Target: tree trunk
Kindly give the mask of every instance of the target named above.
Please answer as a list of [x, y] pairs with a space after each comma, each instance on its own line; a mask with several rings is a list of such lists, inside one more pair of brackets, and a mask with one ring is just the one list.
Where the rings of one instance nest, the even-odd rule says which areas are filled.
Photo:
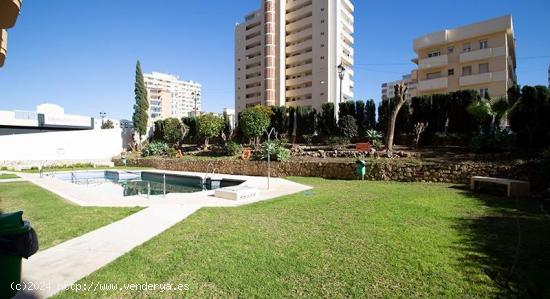
[[[396, 104], [390, 115], [388, 126], [386, 134], [386, 148], [389, 152], [393, 150], [393, 146], [394, 134], [397, 117], [401, 108], [406, 101], [406, 94], [407, 88], [400, 84], [396, 84], [394, 87], [395, 91], [395, 98]], [[391, 108], [391, 103], [390, 106]]]
[[389, 151], [393, 151], [393, 145], [395, 126], [396, 122], [399, 111], [403, 103], [397, 105], [395, 109], [392, 112], [389, 121], [388, 128], [386, 136], [386, 146]]

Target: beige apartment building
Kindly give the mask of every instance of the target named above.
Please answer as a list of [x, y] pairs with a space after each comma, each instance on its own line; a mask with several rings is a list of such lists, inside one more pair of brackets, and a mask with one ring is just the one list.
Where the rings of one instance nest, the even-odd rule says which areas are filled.
[[0, 68], [4, 65], [7, 54], [7, 42], [8, 34], [6, 29], [12, 28], [15, 24], [21, 8], [22, 0], [0, 0]]
[[483, 96], [488, 93], [492, 98], [505, 97], [508, 89], [516, 83], [516, 57], [513, 24], [511, 16], [504, 16], [453, 29], [448, 29], [422, 36], [414, 40], [413, 48], [418, 56], [412, 61], [418, 65], [417, 76], [417, 94], [421, 95], [452, 92], [458, 90], [471, 89], [476, 90]]
[[[235, 106], [237, 114], [248, 106], [260, 104], [271, 106], [307, 106], [320, 110], [322, 103], [345, 101], [353, 98], [353, 61], [354, 5], [348, 0], [262, 0], [262, 8], [246, 16], [243, 24], [237, 24], [235, 31]], [[343, 78], [340, 82], [339, 69], [340, 64], [343, 68]], [[343, 87], [340, 94], [340, 83]]]
[[201, 86], [198, 82], [181, 80], [176, 76], [168, 74], [156, 72], [144, 74], [144, 80], [148, 94], [149, 108], [149, 118], [151, 122], [159, 119], [163, 119], [171, 117], [181, 118], [190, 116], [198, 113], [201, 109]]

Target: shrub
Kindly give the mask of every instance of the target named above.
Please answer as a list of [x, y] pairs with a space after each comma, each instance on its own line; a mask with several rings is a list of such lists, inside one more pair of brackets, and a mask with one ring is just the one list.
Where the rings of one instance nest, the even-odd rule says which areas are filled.
[[378, 150], [382, 149], [383, 147], [384, 149], [384, 143], [380, 140], [377, 139], [377, 140], [372, 141], [372, 147]]
[[517, 135], [518, 146], [526, 148], [538, 149], [550, 145], [550, 116], [550, 94], [546, 86], [524, 86], [521, 90], [521, 96], [516, 101], [510, 112], [510, 127]]
[[149, 144], [146, 144], [142, 150], [142, 156], [146, 157], [149, 156], [155, 156], [162, 155], [166, 154], [169, 150], [170, 148], [167, 143], [163, 142], [160, 142], [156, 141], [158, 142], [153, 142]]
[[278, 134], [284, 134], [288, 132], [288, 120], [286, 107], [282, 106], [273, 106], [271, 107], [272, 113], [270, 117], [270, 127], [273, 127]]
[[327, 145], [329, 145], [332, 149], [336, 149], [344, 147], [350, 143], [350, 141], [348, 138], [340, 136], [332, 136], [327, 139]]
[[101, 128], [102, 129], [114, 129], [114, 123], [110, 120], [109, 119], [107, 120], [106, 121], [102, 123]]
[[370, 129], [372, 130], [367, 130], [365, 133], [365, 137], [372, 143], [376, 142], [374, 141], [378, 141], [382, 140], [383, 136], [382, 133], [379, 132], [375, 130]]
[[273, 161], [278, 161], [282, 162], [290, 160], [290, 150], [284, 147], [278, 139], [273, 141], [265, 142], [261, 145], [260, 151], [255, 154], [253, 158], [256, 160], [267, 160], [268, 156], [268, 152], [270, 155], [270, 159]]
[[322, 111], [318, 117], [319, 132], [322, 136], [326, 137], [331, 136], [337, 134], [337, 129], [336, 122], [334, 116], [334, 103], [324, 103], [322, 106]]
[[306, 134], [308, 135], [303, 135], [302, 138], [305, 143], [305, 144], [310, 145], [313, 143], [314, 136], [312, 135]]
[[270, 118], [271, 112], [270, 108], [263, 106], [258, 105], [253, 107], [249, 107], [240, 113], [238, 124], [241, 131], [245, 137], [254, 139], [254, 143], [256, 146], [259, 144], [259, 140], [264, 131], [269, 127], [271, 120]]
[[471, 138], [469, 146], [472, 151], [477, 152], [496, 152], [509, 151], [513, 148], [515, 141], [515, 135], [507, 130], [503, 130], [495, 129], [488, 133], [484, 134], [479, 134], [475, 135]]
[[356, 117], [354, 117], [350, 115], [346, 115], [341, 118], [338, 123], [339, 127], [339, 130], [341, 134], [349, 139], [353, 138], [353, 137], [357, 136], [358, 130], [357, 122], [355, 118]]
[[198, 131], [199, 135], [205, 139], [204, 144], [208, 148], [210, 138], [218, 137], [221, 133], [224, 127], [224, 120], [222, 117], [216, 116], [212, 114], [204, 114], [197, 117], [197, 123]]
[[227, 156], [235, 156], [242, 153], [243, 148], [241, 144], [238, 143], [233, 141], [228, 141], [225, 147], [225, 152]]
[[163, 140], [170, 144], [174, 144], [179, 143], [179, 142], [184, 136], [184, 126], [180, 120], [176, 118], [168, 118], [164, 120], [163, 121]]

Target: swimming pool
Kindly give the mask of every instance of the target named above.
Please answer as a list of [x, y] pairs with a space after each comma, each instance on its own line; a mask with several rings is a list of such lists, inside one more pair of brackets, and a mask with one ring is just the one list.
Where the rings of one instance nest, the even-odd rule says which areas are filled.
[[124, 196], [145, 195], [149, 196], [154, 195], [160, 195], [172, 193], [188, 193], [212, 190], [219, 188], [239, 185], [245, 181], [239, 180], [198, 176], [172, 174], [168, 174], [156, 172], [140, 171], [108, 171], [82, 171], [52, 174], [55, 178], [76, 184], [91, 187], [96, 187], [102, 185], [106, 185], [117, 190], [120, 194]]

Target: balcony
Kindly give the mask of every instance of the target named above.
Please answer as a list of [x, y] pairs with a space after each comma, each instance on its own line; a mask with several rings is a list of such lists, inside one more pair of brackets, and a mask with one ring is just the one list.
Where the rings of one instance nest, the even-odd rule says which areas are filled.
[[292, 64], [310, 59], [314, 58], [313, 57], [313, 55], [311, 51], [309, 52], [305, 52], [299, 55], [297, 55], [286, 58], [285, 63], [288, 64]]
[[286, 70], [286, 75], [292, 75], [302, 73], [306, 71], [310, 71], [312, 68], [312, 64], [310, 63], [308, 63], [306, 64], [294, 67], [288, 68]]
[[428, 69], [446, 66], [448, 63], [448, 56], [446, 55], [439, 55], [441, 56], [429, 57], [431, 58], [420, 59], [418, 63], [419, 69]]
[[418, 90], [422, 92], [444, 89], [448, 88], [448, 78], [446, 77], [441, 77], [439, 78], [431, 79], [420, 81], [418, 83]]
[[309, 75], [298, 78], [290, 79], [287, 79], [285, 85], [288, 86], [292, 86], [301, 84], [309, 82], [312, 82], [312, 75]]
[[286, 43], [292, 43], [303, 39], [307, 37], [312, 35], [312, 28], [308, 28], [303, 30], [286, 36]]
[[302, 88], [291, 90], [286, 91], [285, 97], [295, 97], [302, 96], [310, 94], [312, 94], [312, 87], [306, 87]]
[[0, 28], [8, 29], [14, 26], [19, 15], [20, 8], [23, 0], [0, 0]]
[[7, 54], [7, 31], [4, 29], [0, 29], [0, 66], [1, 68], [4, 64], [5, 59]]
[[460, 63], [464, 63], [474, 61], [488, 59], [494, 57], [505, 56], [506, 52], [505, 47], [498, 47], [496, 48], [489, 48], [483, 49], [467, 52], [460, 54]]
[[459, 78], [459, 82], [460, 86], [465, 86], [482, 84], [499, 81], [503, 81], [506, 80], [506, 75], [505, 71], [501, 71], [499, 72], [490, 72], [471, 75], [467, 76], [463, 76]]

